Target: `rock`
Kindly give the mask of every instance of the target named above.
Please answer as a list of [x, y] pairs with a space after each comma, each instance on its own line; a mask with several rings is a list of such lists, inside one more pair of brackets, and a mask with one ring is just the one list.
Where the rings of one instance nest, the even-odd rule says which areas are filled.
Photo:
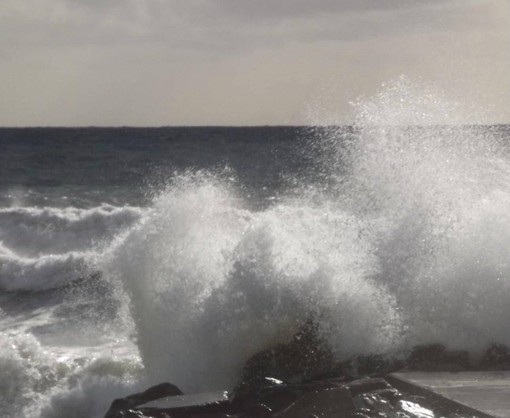
[[355, 410], [353, 402], [348, 390], [343, 387], [334, 387], [328, 389], [313, 391], [306, 393], [281, 412], [274, 414], [274, 418], [309, 418], [314, 415], [324, 418], [335, 418], [350, 417]]
[[[244, 383], [234, 390], [231, 396], [231, 404], [228, 412], [243, 417], [252, 408], [258, 408], [258, 405], [262, 405], [268, 409], [274, 417], [290, 418], [297, 417], [309, 418], [314, 414], [320, 417], [336, 416], [341, 418], [345, 413], [354, 411], [350, 394], [346, 387], [344, 382], [337, 379], [325, 380], [316, 380], [308, 382], [287, 384], [273, 378], [263, 378], [265, 379], [252, 380], [248, 383]], [[264, 414], [268, 411], [259, 410]]]
[[388, 384], [388, 382], [382, 378], [363, 378], [351, 382], [345, 386], [349, 389], [351, 396], [355, 397], [360, 394], [371, 392], [378, 390], [387, 390], [392, 389], [392, 386]]
[[366, 411], [364, 410], [375, 411], [379, 411], [386, 414], [391, 414], [394, 410], [393, 404], [386, 399], [377, 393], [370, 392], [366, 393], [360, 394], [353, 398], [353, 402], [357, 410]]
[[397, 405], [400, 411], [410, 418], [434, 418], [435, 416], [434, 412], [431, 410], [422, 406], [421, 404], [407, 400], [400, 400]]
[[[468, 352], [450, 351], [440, 344], [414, 347], [406, 361], [396, 360], [377, 355], [359, 356], [347, 362], [334, 364], [332, 353], [321, 340], [314, 322], [308, 321], [288, 344], [282, 344], [256, 354], [246, 363], [240, 384], [227, 397], [204, 400], [207, 394], [189, 396], [194, 399], [187, 404], [171, 399], [148, 404], [153, 401], [183, 393], [175, 386], [167, 382], [153, 387], [144, 392], [115, 400], [104, 418], [320, 418], [337, 417], [422, 418], [435, 416], [443, 407], [429, 398], [404, 395], [389, 384], [382, 376], [403, 366], [413, 370], [436, 370], [447, 371], [472, 369]], [[497, 368], [510, 367], [510, 349], [501, 345], [493, 345], [487, 350], [480, 363], [485, 368]], [[361, 374], [367, 377], [354, 379]]]
[[229, 397], [231, 410], [236, 411], [244, 411], [261, 403], [272, 411], [276, 411], [284, 408], [290, 404], [298, 398], [302, 392], [302, 390], [290, 387], [279, 380], [268, 377], [253, 379], [248, 382], [243, 382], [234, 389]]
[[106, 414], [104, 418], [115, 418], [137, 416], [144, 416], [142, 415], [136, 415], [137, 411], [130, 411], [131, 415], [127, 415], [128, 411], [139, 405], [159, 399], [171, 396], [182, 395], [183, 393], [178, 387], [170, 383], [163, 383], [152, 387], [143, 392], [128, 396], [124, 398], [115, 399]]
[[403, 398], [403, 394], [396, 389], [392, 387], [384, 389], [378, 389], [371, 392], [377, 394], [388, 401], [393, 405], [394, 405], [400, 400]]
[[367, 412], [361, 411], [357, 411], [352, 414], [351, 413], [351, 418], [373, 418], [369, 415], [370, 411], [365, 411]]
[[509, 348], [503, 345], [499, 344], [492, 344], [487, 350], [480, 361], [480, 368], [484, 369], [499, 370], [510, 370], [510, 352]]
[[246, 418], [269, 418], [273, 416], [272, 410], [266, 405], [264, 404], [256, 404], [246, 408], [246, 409], [243, 414]]
[[405, 361], [381, 355], [362, 355], [343, 362], [336, 363], [329, 374], [332, 376], [344, 376], [349, 379], [357, 379], [358, 377], [371, 376], [381, 376], [388, 373], [394, 372], [401, 369], [405, 366]]
[[312, 321], [307, 321], [289, 343], [285, 344], [280, 344], [263, 351], [256, 354], [247, 361], [243, 370], [241, 381], [245, 382], [266, 376], [270, 376], [286, 382], [301, 382], [319, 375], [326, 373], [332, 369], [333, 365], [333, 356], [330, 349], [326, 345], [320, 338], [316, 324]]
[[465, 351], [448, 351], [442, 344], [431, 344], [433, 345], [416, 346], [412, 351], [406, 362], [408, 368], [412, 370], [427, 371], [459, 371], [470, 370], [471, 368], [469, 353]]
[[396, 359], [389, 357], [381, 355], [368, 355], [364, 356], [359, 356], [357, 361], [358, 371], [359, 376], [367, 376], [382, 375], [400, 370], [406, 363], [402, 360]]
[[407, 395], [405, 396], [393, 387], [383, 379], [361, 379], [352, 383], [348, 386], [353, 396], [353, 403], [356, 411], [350, 417], [366, 418], [370, 417], [387, 418], [434, 418], [434, 412], [429, 408], [425, 398]]
[[280, 387], [284, 387], [285, 385], [283, 381], [270, 377], [262, 377], [260, 378], [255, 378], [248, 381], [244, 381], [234, 388], [230, 394], [229, 398], [232, 403], [244, 401], [244, 399], [248, 398], [252, 398], [258, 396], [265, 390]]

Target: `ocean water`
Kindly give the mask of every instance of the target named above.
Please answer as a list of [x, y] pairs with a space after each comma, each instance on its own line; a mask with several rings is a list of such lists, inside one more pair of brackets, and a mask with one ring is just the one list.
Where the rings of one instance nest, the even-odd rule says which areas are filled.
[[186, 392], [228, 389], [235, 384], [244, 362], [258, 351], [287, 340], [311, 317], [339, 360], [370, 353], [401, 355], [416, 344], [441, 342], [450, 348], [470, 350], [474, 357], [492, 343], [510, 344], [510, 126], [484, 126], [474, 114], [472, 124], [459, 124], [460, 109], [440, 96], [412, 88], [400, 79], [373, 96], [355, 104], [357, 118], [353, 126], [325, 125], [319, 112], [307, 127], [209, 128], [160, 128], [0, 129], [0, 417], [102, 417], [114, 397], [126, 395], [163, 381], [174, 382]]

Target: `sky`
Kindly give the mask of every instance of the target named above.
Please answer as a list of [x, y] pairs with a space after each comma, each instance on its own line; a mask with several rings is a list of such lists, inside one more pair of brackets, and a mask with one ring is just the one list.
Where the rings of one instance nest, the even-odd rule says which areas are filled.
[[299, 125], [311, 123], [318, 113], [342, 123], [351, 123], [354, 118], [352, 102], [376, 94], [384, 84], [402, 76], [439, 89], [448, 97], [484, 116], [479, 118], [483, 123], [510, 123], [510, 0], [0, 0], [0, 126], [92, 126], [233, 125]]

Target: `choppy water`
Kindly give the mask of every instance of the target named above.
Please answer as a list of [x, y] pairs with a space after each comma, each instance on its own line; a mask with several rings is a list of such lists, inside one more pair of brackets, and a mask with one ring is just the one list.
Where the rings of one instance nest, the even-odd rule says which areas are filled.
[[32, 416], [36, 417], [101, 416], [114, 397], [128, 394], [153, 382], [172, 381], [187, 391], [229, 389], [234, 383], [245, 360], [258, 351], [289, 338], [310, 316], [318, 322], [320, 331], [339, 359], [366, 353], [399, 353], [418, 343], [435, 342], [477, 353], [493, 341], [510, 345], [510, 189], [509, 128], [505, 126], [456, 126], [456, 108], [440, 97], [417, 93], [400, 79], [371, 99], [358, 102], [356, 124], [348, 127], [269, 128], [41, 129], [0, 129], [0, 410], [5, 417]]

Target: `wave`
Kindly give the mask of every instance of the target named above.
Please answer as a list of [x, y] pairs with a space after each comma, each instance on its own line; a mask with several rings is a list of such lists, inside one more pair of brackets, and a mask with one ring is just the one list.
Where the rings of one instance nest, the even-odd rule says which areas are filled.
[[111, 238], [117, 233], [137, 221], [143, 214], [143, 208], [128, 206], [120, 207], [104, 204], [90, 209], [81, 209], [72, 207], [64, 208], [42, 207], [12, 207], [0, 209], [0, 240], [11, 249], [25, 256], [33, 256], [43, 254], [52, 254], [70, 251], [85, 250], [105, 239]]
[[140, 378], [141, 366], [136, 355], [126, 355], [122, 360], [106, 354], [98, 358], [94, 356], [87, 357], [81, 352], [77, 359], [60, 357], [44, 349], [34, 336], [28, 334], [14, 336], [4, 335], [0, 341], [0, 408], [3, 417], [40, 417], [44, 418], [75, 417], [102, 417], [114, 398], [139, 390], [140, 386], [131, 382]]
[[97, 253], [93, 252], [70, 252], [62, 254], [41, 256], [36, 258], [30, 258], [20, 257], [4, 247], [0, 245], [0, 290], [7, 291], [32, 291], [45, 290], [61, 286], [69, 283], [74, 280], [81, 278], [89, 274], [89, 267], [97, 257]]
[[61, 286], [91, 273], [94, 269], [95, 260], [101, 257], [102, 252], [116, 236], [136, 223], [143, 215], [144, 209], [136, 207], [116, 207], [109, 205], [101, 205], [90, 209], [38, 207], [13, 207], [0, 209], [0, 290], [9, 291], [37, 291]]
[[148, 373], [156, 380], [170, 378], [186, 389], [209, 389], [217, 385], [223, 387], [233, 384], [247, 357], [272, 344], [285, 341], [311, 316], [320, 315], [323, 331], [340, 356], [364, 351], [364, 346], [385, 351], [390, 346], [400, 322], [392, 296], [382, 287], [368, 278], [375, 262], [370, 253], [370, 244], [362, 233], [360, 224], [353, 216], [339, 211], [332, 213], [323, 206], [279, 205], [263, 212], [250, 212], [238, 206], [238, 201], [221, 184], [205, 178], [186, 178], [158, 198], [150, 215], [115, 252], [112, 263], [131, 294], [131, 302], [138, 325], [138, 342]]
[[317, 147], [325, 149], [315, 166], [326, 175], [325, 183], [303, 184], [289, 197], [262, 211], [249, 210], [233, 186], [210, 174], [189, 174], [179, 177], [154, 200], [152, 208], [130, 232], [115, 243], [102, 268], [123, 284], [130, 297], [130, 306], [137, 328], [139, 347], [147, 372], [156, 381], [173, 381], [186, 391], [220, 389], [233, 386], [245, 361], [254, 353], [291, 337], [310, 318], [316, 322], [322, 336], [339, 360], [358, 354], [399, 352], [419, 343], [440, 342], [449, 347], [477, 351], [494, 342], [509, 344], [508, 321], [510, 310], [510, 165], [505, 149], [490, 129], [444, 126], [445, 111], [456, 112], [455, 107], [429, 91], [421, 92], [405, 79], [396, 81], [373, 99], [359, 104], [357, 123], [352, 132], [334, 127], [317, 130]]

